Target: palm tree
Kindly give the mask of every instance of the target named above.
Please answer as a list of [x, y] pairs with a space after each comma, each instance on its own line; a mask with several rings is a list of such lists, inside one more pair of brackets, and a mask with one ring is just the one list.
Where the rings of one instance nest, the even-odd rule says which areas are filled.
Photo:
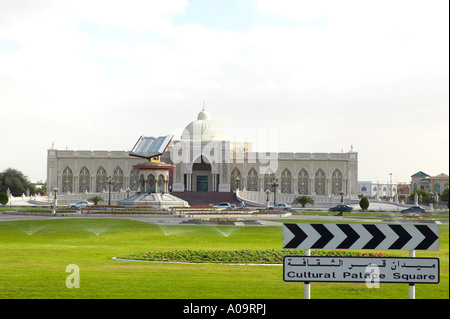
[[294, 199], [293, 204], [297, 204], [299, 203], [303, 206], [301, 207], [305, 207], [306, 204], [314, 204], [314, 200], [311, 197], [303, 195]]
[[98, 205], [98, 202], [103, 201], [103, 198], [97, 195], [95, 196], [93, 196], [88, 199], [89, 201], [94, 202], [95, 205]]

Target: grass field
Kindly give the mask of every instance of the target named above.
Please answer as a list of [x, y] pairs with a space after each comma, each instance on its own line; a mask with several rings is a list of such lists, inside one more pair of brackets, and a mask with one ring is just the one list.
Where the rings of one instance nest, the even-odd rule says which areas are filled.
[[[0, 222], [0, 298], [51, 298], [159, 298], [192, 299], [207, 298], [244, 299], [303, 298], [303, 283], [287, 283], [283, 281], [282, 266], [186, 264], [171, 264], [113, 261], [112, 257], [150, 251], [164, 251], [190, 249], [282, 249], [282, 227], [185, 226], [161, 226], [124, 219], [89, 219], [80, 219], [17, 221]], [[365, 284], [345, 283], [313, 283], [311, 287], [311, 298], [316, 299], [322, 298], [333, 299], [356, 298], [371, 299], [408, 299], [408, 284], [381, 284], [380, 289], [367, 289]], [[416, 252], [416, 257], [439, 257], [441, 264], [441, 282], [437, 285], [416, 285], [416, 299], [449, 299], [449, 272], [448, 225], [440, 227], [440, 252]], [[66, 266], [76, 264], [80, 271], [80, 288], [67, 289], [66, 284]], [[380, 251], [395, 256], [408, 256], [407, 251]]]

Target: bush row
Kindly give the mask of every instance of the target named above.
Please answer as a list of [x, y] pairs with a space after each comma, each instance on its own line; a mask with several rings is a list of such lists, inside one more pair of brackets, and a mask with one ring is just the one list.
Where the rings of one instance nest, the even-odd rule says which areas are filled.
[[[177, 250], [161, 252], [147, 252], [118, 257], [124, 259], [169, 262], [209, 263], [241, 263], [270, 264], [282, 264], [284, 256], [304, 256], [304, 250], [294, 250], [288, 249], [278, 250], [273, 249], [269, 250]], [[370, 257], [391, 257], [382, 253], [364, 252], [337, 250], [311, 250], [311, 256]]]

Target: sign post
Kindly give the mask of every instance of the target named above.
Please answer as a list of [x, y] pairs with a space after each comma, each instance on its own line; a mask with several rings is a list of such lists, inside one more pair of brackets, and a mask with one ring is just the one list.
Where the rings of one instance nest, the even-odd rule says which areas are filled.
[[[340, 282], [372, 282], [409, 283], [409, 299], [415, 299], [415, 283], [435, 284], [439, 282], [439, 258], [415, 258], [415, 250], [439, 250], [439, 225], [385, 224], [284, 224], [283, 231], [283, 249], [305, 249], [305, 257], [293, 256], [286, 256], [283, 263], [284, 281], [301, 281], [305, 283], [304, 299], [310, 299], [310, 282], [315, 281]], [[404, 250], [409, 250], [409, 258], [328, 257], [316, 257], [310, 256], [310, 249], [337, 249]]]
[[[304, 299], [310, 299], [310, 285], [309, 281], [304, 283]], [[305, 256], [310, 256], [310, 249], [305, 249]]]

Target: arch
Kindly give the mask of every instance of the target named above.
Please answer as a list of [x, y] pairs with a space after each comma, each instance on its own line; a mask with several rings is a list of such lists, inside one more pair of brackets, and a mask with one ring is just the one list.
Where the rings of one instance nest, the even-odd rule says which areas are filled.
[[323, 170], [321, 169], [319, 169], [315, 174], [315, 194], [324, 196], [325, 194], [325, 174]]
[[331, 180], [332, 186], [332, 194], [335, 195], [340, 195], [340, 193], [343, 189], [343, 182], [342, 173], [340, 172], [341, 171], [337, 169], [333, 172]]
[[124, 188], [124, 177], [123, 170], [118, 166], [114, 169], [113, 174], [113, 180], [114, 178], [113, 186], [113, 190], [114, 192], [118, 192]]
[[80, 171], [79, 178], [79, 192], [82, 193], [86, 192], [90, 192], [90, 173], [87, 167], [85, 166], [83, 166]]
[[97, 171], [96, 176], [96, 192], [99, 193], [104, 191], [107, 187], [107, 174], [105, 168], [102, 166], [100, 166]]
[[138, 171], [137, 169], [133, 169], [130, 173], [129, 186], [130, 190], [133, 191], [138, 191], [139, 189], [139, 178]]
[[211, 171], [211, 163], [207, 157], [202, 155], [196, 159], [193, 163], [192, 170], [203, 171]]
[[298, 193], [302, 195], [308, 195], [309, 193], [309, 175], [306, 169], [303, 169], [299, 172], [298, 177]]
[[62, 192], [65, 193], [69, 192], [73, 192], [73, 172], [71, 168], [67, 166], [63, 171], [62, 176]]
[[161, 173], [158, 177], [157, 182], [156, 192], [159, 193], [164, 193], [165, 179], [163, 175]]
[[292, 194], [292, 176], [290, 171], [287, 167], [286, 169], [284, 169], [281, 175], [281, 193], [290, 194]]
[[154, 175], [153, 174], [149, 174], [147, 178], [146, 188], [146, 192], [149, 193], [155, 193], [156, 191], [156, 179]]
[[264, 174], [264, 192], [265, 190], [269, 190], [273, 191], [271, 187], [272, 187], [271, 185], [275, 179], [275, 174], [273, 173], [266, 173], [268, 174]]
[[[232, 191], [236, 191], [237, 187], [238, 187], [237, 182], [237, 180], [239, 177], [240, 183], [242, 183], [241, 173], [240, 172], [238, 168], [234, 168], [232, 172], [231, 171], [230, 180], [230, 186]], [[241, 186], [240, 186], [241, 188], [243, 187]]]
[[247, 190], [250, 191], [258, 191], [258, 176], [257, 171], [253, 168], [251, 168], [247, 175]]

